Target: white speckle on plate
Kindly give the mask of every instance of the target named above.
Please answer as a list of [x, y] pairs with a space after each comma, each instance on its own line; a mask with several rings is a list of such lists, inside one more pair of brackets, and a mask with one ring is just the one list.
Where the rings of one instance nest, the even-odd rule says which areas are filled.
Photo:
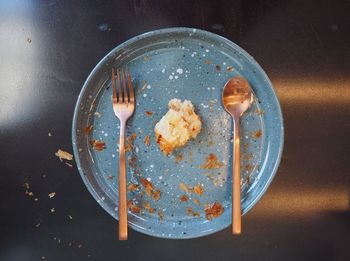
[[151, 179], [150, 177], [149, 177], [146, 178], [150, 183]]
[[105, 133], [104, 136], [107, 137], [108, 135], [108, 133]]
[[202, 56], [205, 57], [206, 57], [206, 54], [203, 53]]
[[163, 177], [161, 176], [159, 176], [159, 178], [161, 181]]
[[223, 65], [226, 65], [226, 62], [223, 62]]
[[173, 77], [176, 79], [180, 78], [176, 75]]
[[183, 69], [181, 68], [179, 68], [175, 71], [179, 74], [182, 74], [183, 73]]
[[170, 74], [169, 79], [172, 80], [173, 78], [172, 74], [171, 76]]
[[175, 90], [175, 93], [178, 93], [178, 90]]
[[154, 168], [154, 165], [152, 164], [149, 166], [152, 168]]
[[115, 158], [115, 154], [112, 154], [112, 158]]
[[204, 51], [208, 53], [209, 51], [209, 49], [207, 49]]
[[147, 94], [145, 93], [144, 92], [143, 97], [147, 97]]
[[193, 29], [192, 32], [195, 33], [196, 31], [196, 29]]
[[139, 149], [136, 145], [135, 152], [138, 153], [139, 151]]
[[164, 73], [165, 73], [165, 69], [163, 68], [161, 72]]
[[151, 89], [151, 85], [148, 84], [147, 87], [147, 89]]
[[207, 90], [210, 90], [210, 87], [207, 87]]
[[215, 87], [212, 87], [212, 90], [215, 90]]

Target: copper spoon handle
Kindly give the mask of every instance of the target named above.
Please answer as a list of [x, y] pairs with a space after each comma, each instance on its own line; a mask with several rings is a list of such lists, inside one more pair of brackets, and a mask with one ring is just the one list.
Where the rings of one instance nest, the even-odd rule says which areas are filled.
[[234, 134], [233, 132], [234, 139], [233, 148], [232, 181], [232, 234], [241, 234], [241, 197], [240, 174], [240, 140], [239, 121], [239, 117], [233, 117], [233, 124]]

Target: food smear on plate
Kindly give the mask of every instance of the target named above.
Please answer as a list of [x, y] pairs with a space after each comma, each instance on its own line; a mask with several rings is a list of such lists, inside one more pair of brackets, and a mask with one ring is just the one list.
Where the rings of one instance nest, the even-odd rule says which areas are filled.
[[187, 214], [194, 217], [200, 217], [200, 216], [199, 212], [194, 211], [191, 207], [187, 207], [186, 210], [187, 210]]
[[168, 106], [169, 110], [161, 119], [155, 126], [155, 134], [157, 142], [161, 151], [166, 155], [171, 154], [175, 149], [183, 146], [191, 139], [195, 139], [200, 131], [202, 124], [199, 116], [195, 113], [193, 104], [188, 100], [182, 101], [178, 99], [173, 99], [169, 101]]
[[215, 202], [211, 204], [206, 204], [205, 207], [205, 216], [207, 220], [211, 220], [220, 216], [224, 212], [224, 208], [222, 206], [219, 202]]
[[93, 125], [88, 125], [88, 126], [84, 128], [84, 134], [89, 135], [93, 129]]
[[201, 164], [200, 168], [207, 169], [217, 169], [223, 167], [225, 164], [219, 161], [218, 160], [216, 155], [212, 153], [206, 157], [206, 161], [202, 166]]
[[136, 133], [132, 133], [132, 135], [127, 137], [126, 141], [125, 152], [132, 151], [133, 147], [134, 149], [134, 144], [133, 144], [137, 136]]

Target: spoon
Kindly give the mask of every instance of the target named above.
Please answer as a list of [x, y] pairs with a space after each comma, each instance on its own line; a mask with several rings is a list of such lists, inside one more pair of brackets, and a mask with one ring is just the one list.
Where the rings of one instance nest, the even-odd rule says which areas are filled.
[[247, 80], [239, 75], [228, 80], [224, 87], [222, 95], [222, 99], [223, 105], [225, 109], [231, 116], [233, 120], [233, 125], [234, 133], [233, 131], [234, 141], [233, 145], [232, 184], [232, 234], [241, 234], [241, 197], [240, 174], [240, 133], [239, 122], [240, 118], [243, 114], [250, 106], [252, 102], [253, 98], [250, 86]]

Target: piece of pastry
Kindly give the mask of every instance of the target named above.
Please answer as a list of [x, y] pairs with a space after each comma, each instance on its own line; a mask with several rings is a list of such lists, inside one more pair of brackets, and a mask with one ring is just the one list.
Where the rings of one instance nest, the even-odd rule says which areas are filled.
[[157, 142], [159, 146], [163, 153], [167, 155], [173, 152], [173, 150], [179, 147], [183, 146], [191, 139], [195, 139], [201, 129], [201, 122], [200, 118], [194, 111], [194, 107], [191, 101], [185, 100], [182, 102], [178, 99], [171, 99], [168, 104], [169, 110], [155, 126], [155, 134]]

